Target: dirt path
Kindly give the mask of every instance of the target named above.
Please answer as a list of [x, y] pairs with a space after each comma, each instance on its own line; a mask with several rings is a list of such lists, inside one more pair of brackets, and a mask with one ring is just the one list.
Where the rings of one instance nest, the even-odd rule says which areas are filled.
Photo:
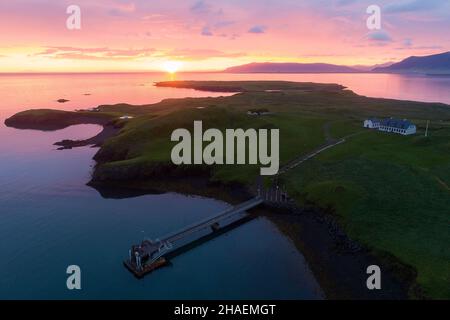
[[441, 185], [448, 191], [450, 192], [450, 188], [444, 181], [439, 178], [440, 177], [435, 176], [436, 181]]
[[294, 168], [306, 161], [316, 156], [320, 153], [341, 143], [345, 142], [345, 138], [339, 140], [337, 139], [333, 139], [330, 133], [330, 128], [331, 122], [328, 122], [323, 125], [323, 129], [325, 140], [325, 144], [318, 147], [308, 153], [297, 158], [292, 160], [280, 168], [279, 173], [277, 174], [282, 174], [289, 170]]
[[330, 132], [330, 128], [331, 122], [328, 122], [323, 125], [324, 136], [327, 143], [328, 142], [329, 142], [333, 140], [333, 139]]
[[345, 142], [349, 138], [362, 133], [365, 131], [361, 131], [342, 137], [344, 138], [337, 139], [333, 138], [330, 133], [330, 126], [333, 122], [328, 122], [323, 125], [324, 136], [326, 143], [316, 148], [310, 152], [293, 160], [292, 160], [280, 168], [278, 175], [284, 173], [289, 170], [294, 168], [306, 161], [313, 158], [322, 152]]
[[302, 156], [291, 161], [285, 165], [281, 168], [280, 169], [278, 174], [282, 174], [289, 170], [294, 168], [306, 161], [312, 158], [313, 158], [322, 152], [338, 145], [345, 142], [345, 138], [340, 140], [334, 141], [330, 141], [327, 143]]

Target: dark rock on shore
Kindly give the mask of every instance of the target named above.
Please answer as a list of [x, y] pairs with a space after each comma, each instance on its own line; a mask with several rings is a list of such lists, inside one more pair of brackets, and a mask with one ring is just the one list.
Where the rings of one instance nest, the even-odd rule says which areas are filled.
[[96, 147], [100, 146], [109, 138], [113, 136], [119, 132], [120, 128], [110, 124], [103, 126], [103, 130], [95, 136], [88, 139], [82, 140], [69, 140], [67, 139], [54, 143], [54, 145], [59, 146], [58, 150], [69, 149], [76, 147], [80, 147], [85, 146], [92, 145]]
[[[336, 222], [335, 218], [321, 209], [314, 207], [299, 208], [294, 206], [289, 213], [270, 210], [266, 215], [269, 219], [277, 225], [279, 229], [289, 237], [304, 255], [311, 269], [318, 280], [328, 299], [407, 299], [411, 286], [414, 282], [415, 276], [410, 269], [396, 261], [395, 265], [378, 254], [376, 255], [369, 249], [348, 238]], [[368, 290], [366, 285], [367, 277], [366, 268], [371, 265], [379, 265], [382, 271], [382, 290]]]

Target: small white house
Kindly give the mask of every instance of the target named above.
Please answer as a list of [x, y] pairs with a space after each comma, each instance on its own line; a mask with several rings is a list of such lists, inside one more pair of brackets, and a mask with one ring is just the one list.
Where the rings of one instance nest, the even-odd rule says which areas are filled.
[[381, 120], [375, 119], [368, 119], [364, 121], [364, 128], [375, 128], [380, 131], [396, 133], [404, 135], [410, 135], [416, 133], [416, 126], [408, 120], [404, 119], [402, 120], [391, 118]]
[[268, 115], [272, 114], [272, 113], [265, 109], [252, 109], [254, 110], [249, 110], [247, 111], [247, 115], [255, 116]]
[[133, 119], [134, 117], [133, 116], [125, 115], [123, 116], [121, 116], [120, 119], [124, 120]]
[[379, 119], [375, 118], [369, 118], [371, 119], [364, 120], [363, 126], [364, 128], [377, 129], [380, 127], [381, 121]]

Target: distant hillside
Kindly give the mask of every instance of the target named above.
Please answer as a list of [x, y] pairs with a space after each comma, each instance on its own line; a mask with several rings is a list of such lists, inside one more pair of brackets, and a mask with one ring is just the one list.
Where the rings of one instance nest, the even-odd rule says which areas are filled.
[[372, 71], [377, 68], [386, 67], [390, 66], [395, 63], [393, 62], [389, 62], [380, 64], [372, 65], [354, 65], [350, 66], [350, 67], [363, 72], [368, 72]]
[[390, 65], [392, 66], [376, 68], [372, 71], [377, 72], [402, 73], [411, 73], [434, 74], [450, 74], [450, 51], [444, 53], [420, 57], [414, 56], [405, 59], [400, 62]]
[[249, 64], [227, 68], [224, 72], [231, 73], [355, 73], [360, 71], [354, 68], [349, 67], [323, 63], [251, 63]]

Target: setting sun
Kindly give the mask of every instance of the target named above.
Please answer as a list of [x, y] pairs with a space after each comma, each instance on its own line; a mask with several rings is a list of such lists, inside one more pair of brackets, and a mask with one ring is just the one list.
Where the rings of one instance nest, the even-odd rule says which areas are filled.
[[164, 70], [169, 73], [173, 73], [172, 74], [178, 71], [183, 63], [176, 61], [168, 61], [163, 64], [163, 70]]

